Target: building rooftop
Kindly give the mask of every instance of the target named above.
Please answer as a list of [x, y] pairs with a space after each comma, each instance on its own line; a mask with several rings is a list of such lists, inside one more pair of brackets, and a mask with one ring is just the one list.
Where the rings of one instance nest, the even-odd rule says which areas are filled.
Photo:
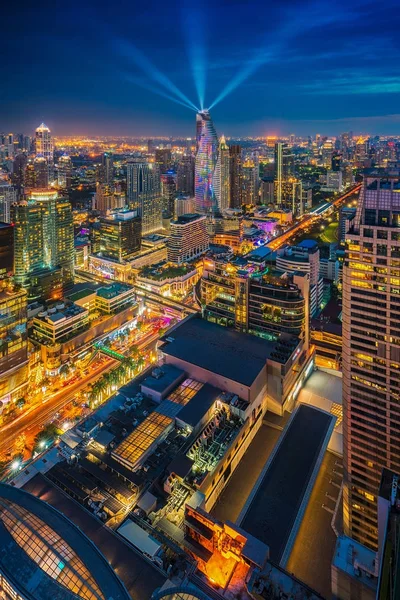
[[25, 598], [37, 600], [63, 600], [79, 598], [100, 599], [128, 600], [129, 596], [123, 585], [103, 555], [81, 530], [62, 514], [48, 504], [23, 490], [4, 484], [0, 484], [0, 561], [1, 569]]
[[150, 447], [173, 421], [170, 417], [153, 412], [130, 434], [116, 447], [112, 454], [115, 458], [124, 460], [133, 466], [137, 463]]
[[331, 565], [337, 568], [375, 592], [377, 585], [377, 577], [371, 577], [371, 573], [375, 572], [376, 553], [370, 549], [355, 541], [355, 540], [344, 535], [340, 535], [337, 539], [335, 551]]
[[178, 415], [178, 420], [194, 428], [195, 428], [214, 403], [221, 393], [222, 391], [206, 383], [201, 388], [180, 411]]
[[288, 558], [313, 486], [334, 425], [334, 418], [329, 413], [301, 404], [292, 415], [287, 426], [254, 487], [237, 521], [240, 526], [269, 546], [271, 560], [284, 567]]
[[116, 282], [106, 286], [100, 287], [97, 291], [97, 296], [108, 300], [114, 298], [123, 293], [127, 291], [132, 290], [132, 287], [126, 284], [118, 282]]
[[184, 225], [190, 223], [199, 219], [205, 219], [205, 216], [197, 213], [190, 213], [179, 216], [176, 220], [172, 221], [173, 224], [180, 225]]
[[[103, 578], [110, 569], [110, 564], [115, 578], [116, 572], [129, 592], [123, 596], [110, 593], [106, 594], [106, 598], [116, 600], [122, 598], [150, 598], [153, 591], [158, 587], [162, 586], [166, 579], [154, 566], [142, 557], [118, 536], [86, 510], [80, 506], [39, 473], [24, 486], [25, 490], [44, 500], [55, 509], [62, 519], [64, 514], [68, 523], [76, 525], [81, 536], [91, 541], [105, 557], [103, 569]], [[47, 600], [47, 598], [41, 598], [37, 600]], [[57, 600], [53, 596], [50, 600]]]
[[261, 371], [265, 369], [267, 360], [275, 349], [276, 344], [249, 334], [240, 333], [234, 330], [223, 327], [194, 316], [183, 321], [169, 333], [160, 339], [164, 342], [159, 349], [165, 354], [177, 358], [250, 387]]
[[167, 390], [171, 385], [179, 383], [184, 376], [184, 371], [175, 367], [172, 365], [163, 365], [163, 366], [153, 370], [151, 375], [145, 378], [141, 385], [144, 387], [148, 388], [161, 394]]

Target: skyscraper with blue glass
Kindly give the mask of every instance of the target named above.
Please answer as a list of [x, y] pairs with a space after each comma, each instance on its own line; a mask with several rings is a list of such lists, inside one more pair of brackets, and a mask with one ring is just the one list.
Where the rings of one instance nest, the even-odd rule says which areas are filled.
[[195, 187], [196, 209], [198, 213], [211, 215], [219, 213], [219, 208], [214, 188], [214, 176], [217, 163], [218, 153], [218, 137], [209, 113], [206, 109], [197, 113], [196, 120], [196, 150], [197, 148], [195, 163]]

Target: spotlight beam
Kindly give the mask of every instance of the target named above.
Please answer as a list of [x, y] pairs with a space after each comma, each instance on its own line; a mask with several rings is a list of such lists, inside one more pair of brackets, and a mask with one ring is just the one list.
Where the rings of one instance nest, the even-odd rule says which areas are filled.
[[198, 112], [198, 108], [191, 104], [189, 104], [178, 99], [167, 93], [163, 90], [158, 89], [158, 88], [150, 83], [144, 81], [137, 77], [133, 76], [129, 74], [122, 74], [123, 78], [131, 83], [132, 83], [150, 91], [163, 97], [168, 99], [173, 102], [176, 103], [196, 112]]
[[118, 46], [119, 52], [133, 62], [143, 71], [146, 76], [150, 76], [155, 82], [163, 86], [166, 90], [179, 98], [183, 102], [190, 106], [197, 112], [198, 109], [184, 93], [180, 91], [178, 87], [163, 73], [138, 49], [131, 43], [126, 41], [119, 41]]
[[206, 82], [206, 54], [204, 40], [202, 40], [200, 34], [205, 32], [207, 28], [204, 22], [204, 10], [200, 10], [198, 2], [194, 7], [193, 3], [187, 0], [183, 2], [182, 21], [182, 27], [186, 43], [187, 52], [200, 105], [201, 110], [204, 110]]

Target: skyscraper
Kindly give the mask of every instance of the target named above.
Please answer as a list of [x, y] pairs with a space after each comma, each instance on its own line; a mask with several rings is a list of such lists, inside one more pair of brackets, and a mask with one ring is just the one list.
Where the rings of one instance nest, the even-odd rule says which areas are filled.
[[279, 142], [275, 144], [275, 194], [276, 204], [278, 208], [291, 208], [293, 192], [291, 182], [294, 177], [294, 157], [289, 147], [285, 143]]
[[256, 171], [256, 167], [252, 159], [248, 159], [243, 163], [242, 170], [242, 203], [249, 205], [255, 205], [257, 201], [258, 197], [257, 182]]
[[105, 217], [100, 218], [100, 228], [97, 232], [98, 238], [98, 246], [101, 256], [121, 262], [131, 259], [136, 253], [140, 251], [141, 243], [141, 220], [136, 211], [128, 210], [120, 210], [112, 213]]
[[161, 174], [161, 190], [163, 209], [165, 211], [173, 218], [175, 205], [174, 206], [175, 198], [177, 193], [176, 186], [176, 175], [173, 171], [169, 171], [166, 173]]
[[13, 163], [12, 181], [16, 188], [19, 196], [22, 192], [23, 188], [25, 184], [25, 171], [28, 161], [26, 153], [20, 153], [15, 156]]
[[158, 163], [161, 175], [171, 169], [172, 163], [172, 154], [171, 149], [167, 148], [155, 149], [155, 159], [156, 163]]
[[184, 155], [180, 160], [178, 164], [177, 173], [177, 192], [185, 195], [194, 196], [194, 182], [195, 160], [194, 156], [190, 155]]
[[43, 123], [36, 129], [35, 136], [35, 146], [36, 156], [40, 155], [44, 157], [47, 161], [49, 165], [53, 163], [54, 153], [53, 142], [50, 129]]
[[0, 182], [0, 221], [10, 223], [10, 213], [11, 205], [16, 201], [17, 197], [16, 191], [14, 187], [8, 184], [4, 184]]
[[[60, 270], [64, 288], [70, 286], [74, 279], [74, 247], [72, 211], [70, 202], [64, 198], [59, 198], [57, 192], [48, 190], [38, 191], [33, 190], [26, 201], [13, 204], [11, 208], [11, 215], [15, 228], [15, 281], [30, 290], [30, 298], [35, 295], [32, 291], [34, 280], [46, 279], [50, 287], [49, 272]], [[47, 289], [46, 294], [51, 293], [51, 289]]]
[[49, 166], [48, 162], [43, 155], [37, 155], [34, 160], [34, 164], [35, 180], [34, 187], [39, 188], [47, 188], [49, 184]]
[[241, 145], [233, 145], [229, 147], [230, 161], [230, 208], [240, 208], [242, 204], [242, 178], [243, 174], [242, 169], [242, 162]]
[[217, 162], [218, 150], [218, 139], [217, 134], [209, 113], [206, 109], [197, 113], [196, 118], [196, 145], [197, 151], [195, 161], [195, 187], [196, 209], [199, 213], [206, 214], [218, 214], [218, 206], [214, 189], [214, 174]]
[[58, 185], [60, 188], [69, 189], [71, 188], [72, 164], [71, 158], [67, 154], [63, 154], [59, 159], [58, 164]]
[[346, 234], [346, 253], [343, 271], [343, 390], [344, 428], [344, 532], [359, 542], [373, 549], [377, 548], [377, 495], [383, 466], [400, 472], [400, 201], [399, 197], [400, 183], [399, 173], [393, 175], [372, 173], [364, 177], [356, 214], [349, 224], [349, 228]]
[[127, 163], [127, 197], [129, 205], [133, 209], [137, 209], [138, 213], [142, 220], [142, 234], [144, 235], [161, 229], [162, 225], [162, 207], [160, 183], [160, 173], [158, 164], [148, 162], [142, 159], [136, 159], [131, 162]]
[[170, 233], [167, 244], [168, 256], [168, 261], [178, 264], [193, 260], [208, 250], [209, 246], [209, 238], [207, 233], [206, 220], [205, 215], [193, 214], [185, 214], [170, 223]]
[[224, 135], [222, 136], [219, 143], [218, 156], [214, 176], [214, 189], [217, 205], [220, 213], [226, 209], [229, 208], [230, 192], [230, 165], [229, 148], [226, 143]]

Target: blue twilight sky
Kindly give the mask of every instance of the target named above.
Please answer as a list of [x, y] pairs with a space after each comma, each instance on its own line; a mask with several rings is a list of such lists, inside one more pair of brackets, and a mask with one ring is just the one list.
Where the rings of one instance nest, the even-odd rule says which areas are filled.
[[194, 135], [194, 111], [165, 97], [170, 96], [185, 104], [189, 102], [199, 105], [199, 96], [205, 95], [205, 107], [215, 104], [212, 113], [218, 132], [229, 136], [283, 133], [312, 134], [334, 134], [351, 129], [359, 133], [400, 134], [400, 13], [398, 0], [201, 0], [82, 0], [78, 2], [51, 0], [7, 3], [7, 10], [2, 10], [0, 77], [0, 130], [30, 133], [42, 120], [57, 134], [154, 135]]

